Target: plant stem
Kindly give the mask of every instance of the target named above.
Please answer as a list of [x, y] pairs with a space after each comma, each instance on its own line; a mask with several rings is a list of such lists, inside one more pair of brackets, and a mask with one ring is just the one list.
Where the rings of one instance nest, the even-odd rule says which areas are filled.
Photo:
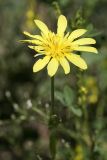
[[55, 111], [54, 110], [54, 75], [51, 79], [51, 116], [54, 115]]
[[55, 113], [54, 100], [54, 77], [52, 77], [51, 80], [51, 102], [50, 117], [49, 122], [50, 136], [50, 146], [51, 160], [55, 160], [56, 152], [56, 144], [57, 140], [56, 139], [56, 135], [57, 121], [57, 117]]

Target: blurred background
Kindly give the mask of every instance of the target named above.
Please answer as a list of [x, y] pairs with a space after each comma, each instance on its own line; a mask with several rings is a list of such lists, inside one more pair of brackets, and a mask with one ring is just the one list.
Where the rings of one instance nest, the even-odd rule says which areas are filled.
[[96, 48], [98, 48], [99, 54], [97, 55], [89, 53], [82, 53], [82, 55], [88, 64], [88, 71], [82, 72], [77, 68], [71, 64], [71, 72], [69, 75], [65, 76], [61, 67], [58, 71], [55, 78], [55, 105], [56, 113], [60, 119], [60, 124], [57, 133], [57, 151], [56, 160], [107, 160], [107, 80], [107, 22], [106, 18], [107, 12], [107, 0], [60, 0], [56, 1], [50, 0], [0, 0], [0, 160], [50, 160], [49, 145], [49, 139], [48, 120], [50, 109], [50, 79], [45, 69], [35, 74], [32, 71], [32, 66], [37, 59], [34, 56], [35, 52], [28, 48], [26, 44], [21, 44], [19, 40], [27, 38], [21, 33], [25, 30], [34, 34], [39, 32], [33, 21], [35, 19], [39, 19], [43, 21], [54, 31], [56, 31], [56, 25], [58, 16], [62, 13], [68, 18], [68, 31], [69, 31], [79, 28], [84, 28], [88, 29], [87, 37], [94, 37], [97, 41]]

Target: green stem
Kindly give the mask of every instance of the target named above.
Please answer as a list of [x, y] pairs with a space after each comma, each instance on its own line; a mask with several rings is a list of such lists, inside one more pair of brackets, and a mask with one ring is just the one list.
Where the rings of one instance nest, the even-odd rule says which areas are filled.
[[54, 115], [55, 111], [54, 110], [54, 75], [51, 79], [51, 116]]
[[49, 122], [50, 136], [50, 146], [51, 160], [55, 160], [56, 152], [56, 142], [57, 144], [56, 136], [57, 132], [56, 134], [57, 122], [57, 117], [55, 113], [54, 100], [54, 77], [52, 77], [51, 80], [51, 102], [50, 117]]
[[49, 144], [50, 148], [51, 160], [55, 160], [56, 156], [56, 152], [57, 148], [56, 150], [57, 146], [57, 131], [59, 124], [59, 118], [55, 111], [54, 100], [54, 77], [52, 77], [51, 80], [51, 105], [50, 114], [49, 123], [50, 137], [50, 142], [49, 140], [50, 146]]

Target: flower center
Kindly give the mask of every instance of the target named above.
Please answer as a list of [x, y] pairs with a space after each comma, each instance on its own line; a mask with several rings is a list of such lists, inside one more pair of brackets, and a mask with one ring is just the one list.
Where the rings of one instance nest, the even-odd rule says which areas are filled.
[[66, 37], [61, 37], [58, 35], [53, 33], [49, 33], [48, 37], [47, 37], [45, 42], [46, 42], [44, 47], [45, 53], [48, 53], [46, 54], [53, 56], [51, 57], [58, 58], [63, 56], [67, 53], [70, 53], [72, 49], [71, 44]]

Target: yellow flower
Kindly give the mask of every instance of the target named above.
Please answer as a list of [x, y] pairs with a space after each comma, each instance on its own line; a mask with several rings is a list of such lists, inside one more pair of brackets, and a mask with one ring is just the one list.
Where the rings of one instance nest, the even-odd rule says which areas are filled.
[[53, 76], [54, 76], [60, 64], [64, 70], [65, 74], [67, 74], [70, 72], [70, 68], [69, 61], [78, 67], [84, 70], [87, 69], [87, 65], [85, 61], [80, 57], [80, 55], [75, 54], [74, 51], [83, 51], [95, 53], [98, 53], [96, 48], [88, 45], [93, 44], [97, 43], [96, 42], [93, 38], [84, 38], [76, 39], [78, 38], [88, 31], [84, 29], [78, 29], [64, 35], [67, 25], [67, 20], [65, 16], [61, 15], [60, 15], [58, 19], [57, 28], [57, 33], [51, 32], [48, 28], [42, 21], [38, 20], [34, 20], [35, 23], [40, 30], [41, 31], [41, 35], [31, 35], [30, 33], [26, 32], [23, 33], [33, 39], [27, 40], [22, 40], [22, 42], [27, 42], [31, 44], [28, 47], [35, 50], [38, 54], [36, 53], [35, 57], [38, 56], [43, 55], [43, 58], [36, 61], [33, 67], [33, 72], [37, 72], [44, 68], [46, 65], [47, 67], [48, 75], [52, 77]]
[[86, 81], [84, 82], [87, 84], [85, 84], [87, 88], [88, 92], [87, 97], [88, 102], [93, 104], [97, 103], [99, 96], [99, 89], [98, 88], [96, 79], [93, 77], [89, 77], [91, 76], [87, 77]]
[[84, 155], [82, 146], [78, 144], [75, 149], [75, 154], [76, 152], [74, 159], [75, 160], [83, 160], [84, 159]]

